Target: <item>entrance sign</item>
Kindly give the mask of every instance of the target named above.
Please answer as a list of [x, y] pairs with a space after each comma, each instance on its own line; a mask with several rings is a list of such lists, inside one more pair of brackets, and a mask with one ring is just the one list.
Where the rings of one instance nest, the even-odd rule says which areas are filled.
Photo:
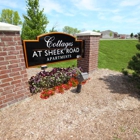
[[66, 60], [82, 58], [84, 55], [84, 51], [83, 40], [78, 40], [74, 37], [68, 34], [58, 32], [54, 32], [54, 33], [43, 34], [39, 36], [37, 36], [37, 40], [23, 40], [24, 53], [25, 57], [26, 66], [27, 68], [33, 66], [45, 64]]

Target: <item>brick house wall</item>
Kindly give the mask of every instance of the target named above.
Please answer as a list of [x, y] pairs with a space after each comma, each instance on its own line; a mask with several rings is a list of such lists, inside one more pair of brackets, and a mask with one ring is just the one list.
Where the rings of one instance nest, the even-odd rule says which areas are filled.
[[8, 24], [2, 23], [0, 23], [0, 108], [6, 107], [7, 106], [24, 99], [30, 96], [30, 94], [27, 83], [28, 81], [27, 75], [24, 58], [21, 40], [19, 27]]

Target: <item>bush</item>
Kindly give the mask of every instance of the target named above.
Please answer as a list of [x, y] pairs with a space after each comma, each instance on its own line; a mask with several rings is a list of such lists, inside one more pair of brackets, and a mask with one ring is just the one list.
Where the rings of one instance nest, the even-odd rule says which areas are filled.
[[[122, 73], [125, 75], [131, 76], [132, 79], [131, 80], [135, 81], [138, 88], [140, 88], [140, 83], [139, 85], [140, 81], [140, 53], [136, 53], [131, 59], [128, 63], [127, 69], [122, 69]], [[140, 50], [140, 44], [139, 42], [136, 46], [137, 49]]]
[[71, 67], [67, 68], [55, 68], [51, 71], [50, 72], [44, 71], [42, 71], [36, 74], [36, 76], [32, 76], [29, 81], [28, 80], [30, 92], [34, 94], [41, 91], [43, 89], [48, 89], [53, 88], [62, 84], [67, 84], [69, 80], [73, 77], [75, 78], [81, 71], [81, 69], [79, 68], [74, 67]]
[[127, 70], [123, 68], [122, 71], [122, 72], [124, 75], [128, 75], [128, 71]]
[[[134, 77], [140, 77], [140, 53], [136, 53], [129, 62], [128, 65], [128, 69], [130, 69], [134, 71], [133, 73]], [[137, 44], [136, 47], [139, 51], [140, 49], [140, 44]]]

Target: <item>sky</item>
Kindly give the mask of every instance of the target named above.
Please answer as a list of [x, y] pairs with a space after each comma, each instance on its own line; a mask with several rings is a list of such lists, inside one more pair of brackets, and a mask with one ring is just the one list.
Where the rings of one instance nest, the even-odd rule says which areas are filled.
[[[39, 0], [40, 9], [41, 11], [44, 7], [44, 13], [49, 21], [49, 23], [47, 26], [47, 31], [48, 31], [54, 26], [55, 26], [57, 30], [61, 32], [64, 27], [64, 26], [68, 26], [79, 29], [79, 30], [84, 31], [91, 30], [89, 31], [96, 30], [104, 31], [107, 30], [111, 30], [120, 34], [128, 34], [132, 33], [137, 34], [140, 30], [140, 0]], [[26, 0], [1, 0], [0, 3], [0, 14], [3, 8], [4, 9], [11, 9], [18, 12], [22, 20], [24, 20], [22, 14], [26, 15], [27, 14], [26, 5]]]

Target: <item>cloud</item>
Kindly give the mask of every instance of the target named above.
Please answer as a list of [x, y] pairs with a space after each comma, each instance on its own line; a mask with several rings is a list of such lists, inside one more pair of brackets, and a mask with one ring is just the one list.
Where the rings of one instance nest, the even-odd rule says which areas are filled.
[[101, 9], [98, 13], [97, 15], [99, 19], [104, 20], [108, 20], [112, 17], [110, 16], [114, 16], [113, 19], [114, 20], [117, 18], [121, 18], [119, 17], [120, 9]]
[[121, 0], [120, 6], [125, 6], [123, 7], [128, 6], [138, 6], [136, 5], [140, 4], [140, 0], [132, 0], [134, 1], [130, 0], [123, 0], [122, 2]]
[[26, 10], [25, 7], [25, 1], [20, 1], [19, 3], [19, 0], [9, 1], [11, 0], [1, 0], [0, 4], [0, 8], [1, 10], [4, 9], [10, 9], [15, 11], [19, 11], [17, 12], [21, 11], [25, 11]]
[[80, 0], [82, 1], [76, 0], [71, 0], [78, 9], [89, 10], [95, 10], [96, 8], [97, 1], [95, 0]]
[[135, 18], [129, 18], [125, 20], [125, 22], [130, 24], [131, 22], [132, 26], [135, 25], [140, 25], [140, 20], [139, 19], [134, 17]]
[[77, 10], [72, 8], [68, 9], [69, 8], [65, 8], [65, 12], [62, 13], [66, 16], [73, 17], [77, 15]]
[[40, 7], [43, 8], [44, 8], [44, 12], [47, 13], [51, 13], [49, 12], [55, 11], [59, 13], [63, 13], [63, 10], [62, 5], [61, 5], [57, 2], [56, 2], [53, 0], [40, 0]]
[[64, 13], [64, 15], [74, 17], [75, 15], [76, 14], [68, 13]]
[[87, 13], [80, 12], [79, 15], [86, 17], [88, 17], [90, 15]]
[[115, 22], [123, 22], [124, 21], [124, 17], [119, 15], [116, 15], [112, 17], [111, 20]]
[[[17, 8], [18, 6], [18, 2], [17, 1], [11, 2], [8, 1], [10, 0], [4, 0], [0, 2], [1, 7], [7, 7], [7, 6], [13, 8]], [[5, 9], [6, 8], [4, 8], [4, 9]]]
[[20, 1], [20, 2], [17, 0], [12, 1], [12, 2], [9, 0], [2, 0], [0, 3], [0, 7], [1, 11], [0, 12], [4, 9], [10, 9], [14, 11], [18, 11], [18, 13], [22, 15], [22, 12], [25, 11], [26, 11], [25, 4], [25, 2], [24, 1]]
[[107, 18], [105, 14], [100, 12], [99, 14], [98, 12], [98, 18], [102, 20], [106, 20]]

